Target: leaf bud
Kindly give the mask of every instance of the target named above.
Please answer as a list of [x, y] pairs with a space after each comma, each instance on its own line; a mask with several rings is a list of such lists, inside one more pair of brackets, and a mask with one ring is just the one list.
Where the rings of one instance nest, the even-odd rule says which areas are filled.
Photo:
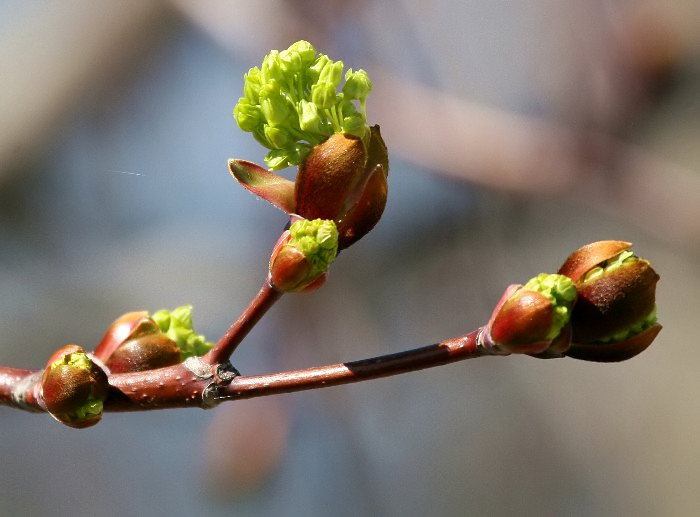
[[110, 326], [93, 354], [115, 373], [142, 371], [174, 365], [193, 355], [201, 356], [208, 351], [212, 344], [206, 341], [204, 336], [196, 334], [192, 326], [192, 306], [183, 306], [172, 311], [162, 310], [152, 315], [145, 311], [127, 313], [116, 319]]
[[[509, 287], [497, 305], [486, 328], [486, 338], [490, 347], [508, 353], [542, 354], [555, 343], [559, 354], [559, 349], [567, 343], [556, 339], [562, 334], [567, 335], [565, 329], [568, 325], [572, 307], [576, 300], [576, 290], [572, 281], [563, 275], [549, 274], [541, 274], [528, 281], [524, 286], [514, 285]], [[548, 357], [556, 355], [549, 353]]]
[[181, 361], [191, 356], [201, 356], [208, 352], [214, 344], [206, 340], [205, 336], [196, 333], [193, 327], [193, 320], [192, 315], [193, 309], [192, 305], [184, 305], [170, 311], [164, 309], [158, 311], [152, 315], [153, 320], [156, 322], [161, 332], [176, 343], [180, 351]]
[[579, 298], [572, 315], [572, 345], [566, 355], [580, 359], [606, 362], [626, 360], [638, 354], [648, 347], [661, 329], [656, 317], [655, 289], [659, 277], [648, 261], [637, 257], [630, 249], [632, 244], [622, 241], [601, 241], [584, 246], [570, 255], [560, 269], [561, 273], [570, 277], [575, 282]]
[[109, 386], [107, 375], [85, 352], [82, 348], [76, 345], [67, 345], [54, 353], [48, 362], [41, 379], [41, 395], [44, 405], [51, 416], [68, 426], [76, 428], [85, 428], [96, 424], [102, 418], [103, 402], [107, 397]]
[[270, 282], [277, 289], [283, 292], [295, 292], [319, 287], [324, 279], [327, 271], [337, 254], [338, 248], [338, 234], [335, 224], [332, 220], [315, 220], [297, 219], [291, 224], [289, 229], [283, 233], [272, 252], [269, 266]]
[[114, 352], [105, 363], [112, 373], [122, 373], [143, 371], [175, 365], [181, 362], [181, 351], [175, 342], [160, 331], [159, 333], [145, 334], [130, 338], [114, 351]]
[[158, 333], [160, 330], [147, 311], [136, 311], [124, 314], [112, 322], [99, 343], [94, 350], [93, 355], [102, 362], [107, 363], [111, 355], [126, 341], [136, 336]]
[[321, 144], [315, 146], [300, 165], [295, 184], [295, 203], [296, 213], [307, 219], [330, 219], [335, 221], [338, 228], [340, 249], [346, 248], [370, 231], [379, 220], [385, 207], [387, 194], [388, 157], [386, 147], [380, 133], [378, 125], [371, 128], [369, 142], [366, 147], [362, 140], [354, 136], [337, 133]]

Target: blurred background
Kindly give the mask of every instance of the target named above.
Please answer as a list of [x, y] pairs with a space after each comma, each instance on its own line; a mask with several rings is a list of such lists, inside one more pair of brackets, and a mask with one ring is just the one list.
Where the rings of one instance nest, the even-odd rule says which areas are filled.
[[226, 160], [232, 156], [261, 162], [265, 151], [237, 127], [230, 113], [242, 91], [242, 74], [270, 51], [303, 38], [348, 67], [368, 69], [376, 88], [367, 105], [370, 123], [379, 123], [391, 154], [390, 199], [379, 227], [337, 260], [327, 285], [316, 293], [283, 298], [240, 347], [232, 362], [245, 375], [352, 360], [411, 348], [462, 334], [484, 324], [505, 286], [557, 268], [572, 250], [601, 238], [626, 240], [662, 274], [657, 297], [663, 330], [650, 350], [628, 362], [610, 365], [519, 357], [481, 359], [352, 386], [225, 404], [211, 411], [188, 410], [106, 415], [101, 425], [81, 431], [65, 428], [48, 417], [0, 407], [0, 515], [305, 515], [492, 515], [694, 515], [700, 505], [700, 410], [698, 406], [700, 352], [693, 331], [700, 304], [700, 5], [692, 0], [575, 0], [357, 1], [65, 1], [6, 0], [0, 6], [0, 364], [39, 369], [54, 349], [70, 342], [93, 348], [111, 321], [125, 311], [195, 305], [195, 328], [215, 341], [252, 298], [265, 276], [269, 252], [285, 222], [284, 215], [242, 190], [228, 175]]

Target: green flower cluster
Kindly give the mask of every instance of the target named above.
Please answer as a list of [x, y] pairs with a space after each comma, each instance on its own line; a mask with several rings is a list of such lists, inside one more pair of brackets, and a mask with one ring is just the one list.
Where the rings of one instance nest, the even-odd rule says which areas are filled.
[[368, 74], [363, 70], [346, 70], [342, 91], [338, 91], [343, 73], [344, 65], [342, 61], [333, 61], [323, 54], [317, 54], [316, 50], [308, 41], [301, 40], [282, 51], [273, 50], [264, 58], [261, 68], [252, 67], [244, 77], [244, 96], [240, 98], [233, 111], [234, 118], [242, 130], [252, 133], [258, 142], [270, 150], [265, 160], [270, 170], [278, 170], [293, 165], [298, 165], [314, 146], [324, 141], [335, 132], [354, 135], [366, 142], [369, 136], [369, 128], [366, 122], [365, 101], [372, 87]]
[[212, 341], [208, 343], [203, 335], [196, 334], [193, 328], [192, 317], [192, 311], [193, 307], [190, 305], [185, 305], [177, 308], [172, 311], [164, 310], [159, 310], [151, 316], [158, 326], [160, 330], [176, 343], [180, 351], [180, 355], [183, 360], [191, 356], [199, 356], [203, 355], [210, 350], [213, 345]]
[[335, 223], [331, 220], [316, 219], [312, 220], [300, 219], [291, 224], [289, 231], [291, 237], [287, 245], [294, 247], [301, 251], [312, 268], [308, 276], [313, 277], [326, 272], [337, 255], [338, 245], [338, 232]]
[[553, 339], [560, 333], [562, 328], [569, 322], [572, 308], [577, 297], [577, 290], [572, 280], [563, 275], [542, 273], [530, 279], [523, 287], [523, 289], [537, 292], [549, 298], [554, 307], [554, 321], [547, 339]]

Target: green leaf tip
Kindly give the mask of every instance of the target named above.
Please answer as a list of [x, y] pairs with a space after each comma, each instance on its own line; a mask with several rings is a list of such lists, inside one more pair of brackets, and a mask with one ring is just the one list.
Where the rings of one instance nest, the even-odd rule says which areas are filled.
[[244, 76], [243, 94], [233, 110], [233, 115], [240, 129], [253, 134], [257, 141], [270, 150], [265, 160], [270, 170], [277, 170], [299, 164], [314, 146], [324, 141], [335, 132], [354, 135], [366, 142], [369, 137], [369, 127], [366, 121], [366, 100], [372, 88], [371, 80], [365, 71], [348, 69], [344, 77], [345, 82], [341, 89], [344, 65], [342, 61], [333, 61], [327, 55], [319, 53], [308, 41], [299, 40], [284, 51], [273, 50], [265, 56], [260, 67], [253, 67]]
[[[641, 261], [648, 264], [646, 260], [638, 257], [630, 250], [625, 250], [588, 271], [583, 278], [583, 283], [595, 281], [600, 278], [636, 261]], [[602, 344], [622, 342], [645, 331], [658, 323], [657, 314], [657, 308], [655, 304], [652, 308], [645, 316], [635, 323], [624, 329], [599, 339], [595, 341]]]
[[91, 395], [89, 395], [85, 403], [75, 410], [74, 417], [77, 421], [89, 420], [98, 417], [102, 414], [104, 407], [103, 401], [98, 399]]
[[88, 371], [92, 370], [92, 362], [85, 352], [76, 351], [65, 355], [52, 362], [50, 366], [52, 369], [63, 365], [74, 366], [82, 369]]
[[571, 279], [564, 275], [541, 273], [528, 281], [523, 287], [523, 289], [533, 291], [541, 294], [545, 296], [552, 302], [554, 309], [554, 320], [547, 339], [554, 339], [561, 331], [564, 326], [569, 323], [572, 309], [577, 297], [577, 291], [575, 285]]
[[621, 331], [601, 339], [597, 340], [597, 343], [605, 344], [623, 342], [639, 334], [658, 324], [657, 311], [657, 307], [655, 304], [651, 311], [646, 316], [636, 323]]
[[318, 219], [312, 220], [301, 219], [292, 223], [289, 229], [291, 237], [287, 245], [295, 247], [300, 250], [309, 262], [312, 268], [308, 275], [312, 277], [326, 272], [337, 255], [339, 234], [335, 223], [331, 220]]
[[175, 342], [180, 350], [181, 357], [183, 360], [191, 356], [199, 356], [203, 355], [209, 351], [213, 345], [213, 342], [208, 342], [204, 336], [196, 333], [193, 328], [192, 319], [192, 313], [193, 307], [190, 305], [185, 305], [170, 311], [164, 309], [158, 311], [151, 316], [162, 332]]
[[639, 258], [630, 250], [625, 250], [588, 271], [582, 281], [585, 282], [594, 280], [600, 277], [604, 274], [609, 273], [618, 269], [624, 264], [637, 260], [645, 260]]

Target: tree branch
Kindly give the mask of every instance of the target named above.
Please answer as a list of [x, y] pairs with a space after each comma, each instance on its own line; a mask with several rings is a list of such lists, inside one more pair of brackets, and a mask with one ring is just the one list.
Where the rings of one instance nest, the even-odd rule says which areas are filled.
[[[223, 401], [242, 399], [327, 387], [385, 377], [438, 366], [454, 362], [494, 354], [478, 345], [479, 329], [464, 336], [450, 339], [431, 345], [396, 353], [356, 361], [263, 375], [247, 376], [237, 376], [231, 380], [221, 375], [221, 368], [213, 367], [201, 359], [190, 360], [174, 366], [141, 372], [109, 375], [110, 393], [104, 404], [104, 411], [132, 411], [190, 407], [212, 407]], [[2, 367], [0, 371], [0, 403], [28, 410], [43, 411], [36, 395], [39, 383], [36, 377], [38, 371], [14, 369]], [[17, 392], [24, 382], [23, 393]]]
[[494, 354], [490, 351], [478, 346], [479, 329], [464, 336], [447, 340], [434, 344], [406, 351], [356, 361], [265, 375], [236, 377], [231, 384], [221, 389], [216, 400], [234, 400], [334, 386], [380, 378], [434, 367], [455, 362]]

